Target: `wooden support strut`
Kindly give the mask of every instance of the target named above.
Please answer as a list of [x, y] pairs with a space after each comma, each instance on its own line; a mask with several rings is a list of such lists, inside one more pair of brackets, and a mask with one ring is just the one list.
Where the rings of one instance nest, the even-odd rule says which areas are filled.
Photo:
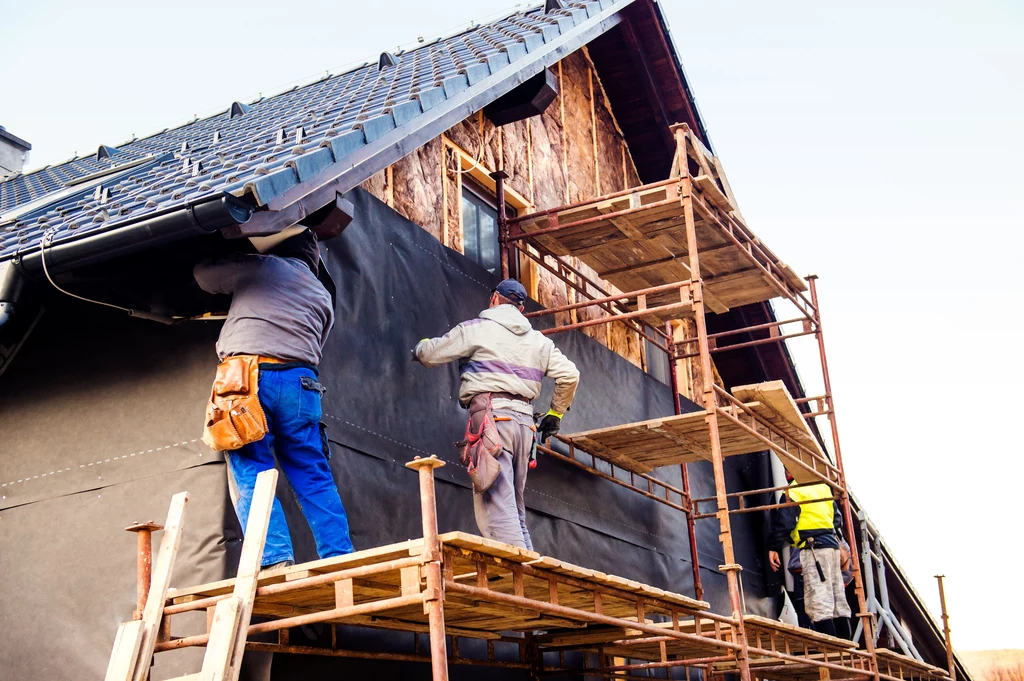
[[[163, 610], [177, 552], [180, 545], [184, 517], [189, 497], [188, 492], [182, 492], [172, 497], [159, 551], [155, 561], [151, 581], [146, 587], [147, 595], [140, 619], [124, 623], [118, 629], [111, 657], [105, 677], [106, 681], [143, 681], [148, 678], [151, 661], [153, 656], [159, 629], [163, 618]], [[140, 594], [144, 589], [140, 583]]]

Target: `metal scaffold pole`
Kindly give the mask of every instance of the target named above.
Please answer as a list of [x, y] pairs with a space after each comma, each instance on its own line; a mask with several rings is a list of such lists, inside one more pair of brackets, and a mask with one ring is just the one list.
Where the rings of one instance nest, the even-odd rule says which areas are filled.
[[952, 648], [951, 639], [951, 631], [949, 625], [949, 620], [944, 591], [944, 575], [936, 575], [940, 600], [941, 614], [943, 625], [943, 632], [947, 657], [947, 669], [951, 681], [956, 681], [955, 665]]
[[[696, 540], [694, 510], [690, 493], [689, 477], [686, 463], [681, 463], [680, 466], [683, 501], [686, 511], [687, 528], [691, 557], [695, 597], [699, 600], [703, 600], [703, 589], [701, 581], [698, 552]], [[679, 361], [674, 359], [675, 355], [674, 333], [671, 322], [666, 322], [665, 331], [669, 364], [670, 387], [672, 391], [674, 410], [675, 415], [681, 414], [681, 408], [678, 375]]]
[[[682, 184], [682, 201], [691, 276], [691, 294], [693, 310], [695, 316], [702, 373], [702, 392], [707, 424], [709, 431], [721, 541], [725, 563], [720, 569], [726, 573], [732, 613], [736, 628], [736, 638], [741, 647], [737, 652], [737, 661], [742, 681], [751, 681], [747, 650], [748, 645], [745, 634], [742, 602], [739, 582], [741, 566], [736, 563], [732, 539], [724, 470], [724, 459], [720, 439], [716, 396], [714, 391], [713, 372], [707, 334], [696, 230], [693, 211], [691, 182], [687, 177]], [[682, 154], [685, 162], [685, 130], [676, 129], [677, 154]]]
[[441, 566], [441, 544], [438, 532], [434, 477], [434, 469], [445, 465], [443, 461], [431, 456], [426, 458], [419, 458], [407, 463], [407, 467], [417, 470], [419, 474], [419, 479], [425, 563], [422, 568], [426, 581], [427, 594], [424, 603], [424, 609], [428, 617], [432, 681], [448, 681], [447, 649], [444, 618], [444, 583]]
[[851, 548], [851, 561], [857, 599], [858, 611], [856, 616], [862, 620], [865, 648], [871, 657], [872, 670], [875, 678], [879, 678], [877, 659], [875, 655], [875, 642], [873, 622], [866, 600], [859, 556], [854, 547], [856, 543], [848, 490], [846, 482], [833, 398], [822, 327], [820, 308], [816, 287], [817, 275], [809, 275], [807, 279], [809, 286], [814, 313], [815, 336], [818, 346], [825, 393], [824, 398], [832, 436], [835, 463], [840, 475], [839, 495], [843, 515], [844, 531]]

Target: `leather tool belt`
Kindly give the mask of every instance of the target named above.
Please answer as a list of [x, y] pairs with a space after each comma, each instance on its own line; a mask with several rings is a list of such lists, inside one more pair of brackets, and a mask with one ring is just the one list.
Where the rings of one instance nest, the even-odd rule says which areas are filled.
[[464, 439], [455, 443], [462, 462], [466, 467], [475, 491], [482, 494], [491, 486], [501, 470], [501, 465], [497, 458], [502, 450], [502, 442], [498, 433], [491, 407], [492, 393], [481, 393], [473, 397], [469, 405], [469, 416]]
[[247, 444], [262, 439], [268, 432], [266, 417], [258, 398], [259, 362], [280, 362], [280, 360], [254, 355], [235, 355], [227, 358], [218, 365], [206, 413], [203, 441], [214, 450], [221, 451], [236, 450]]

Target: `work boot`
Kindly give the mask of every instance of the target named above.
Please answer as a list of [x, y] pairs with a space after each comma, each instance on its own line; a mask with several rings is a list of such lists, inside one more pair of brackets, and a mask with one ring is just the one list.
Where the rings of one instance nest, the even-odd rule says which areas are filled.
[[262, 566], [260, 571], [267, 571], [286, 567], [290, 567], [295, 565], [295, 561], [290, 559], [285, 560], [277, 562], [270, 565]]
[[852, 640], [853, 638], [850, 619], [845, 617], [839, 617], [831, 620], [837, 633], [838, 637], [848, 640]]
[[827, 620], [823, 620], [813, 623], [813, 629], [818, 632], [832, 636], [837, 638], [837, 631], [832, 618]]

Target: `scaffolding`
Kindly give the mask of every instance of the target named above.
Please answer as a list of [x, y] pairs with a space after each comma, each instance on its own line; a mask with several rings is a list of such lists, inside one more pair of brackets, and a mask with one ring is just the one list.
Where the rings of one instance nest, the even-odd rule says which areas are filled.
[[[548, 334], [616, 322], [624, 324], [667, 355], [676, 416], [563, 436], [569, 454], [545, 451], [682, 511], [686, 515], [697, 598], [702, 597], [694, 520], [718, 517], [730, 598], [736, 640], [743, 648], [736, 657], [736, 669], [743, 681], [766, 671], [753, 663], [750, 640], [757, 628], [743, 614], [742, 595], [729, 515], [792, 506], [793, 502], [750, 505], [752, 497], [785, 489], [779, 487], [731, 492], [725, 487], [724, 457], [763, 451], [773, 451], [799, 484], [826, 483], [842, 510], [845, 536], [855, 537], [833, 401], [815, 276], [800, 278], [745, 225], [720, 161], [684, 123], [672, 127], [676, 148], [669, 179], [581, 202], [510, 218], [506, 214], [502, 172], [496, 174], [503, 275], [517, 274], [522, 261], [532, 262], [565, 282], [580, 300], [527, 315], [533, 317], [555, 316], [555, 325], [543, 331]], [[824, 394], [793, 400], [780, 382], [734, 388], [731, 394], [713, 382], [712, 355], [812, 335], [817, 339]], [[774, 299], [787, 300], [797, 316], [709, 335], [705, 314]], [[682, 414], [679, 399], [679, 360], [698, 359], [703, 382], [697, 413]], [[691, 498], [686, 464], [701, 459], [713, 463], [715, 497]], [[856, 551], [852, 556], [860, 631], [874, 632]], [[834, 460], [829, 457], [808, 423], [817, 416], [828, 417]], [[681, 466], [681, 489], [651, 477], [653, 468], [674, 464]], [[677, 340], [670, 321], [686, 317], [695, 319], [696, 337]], [[872, 634], [862, 637], [872, 675], [883, 677]], [[591, 276], [565, 262], [567, 255], [582, 261], [596, 276]], [[590, 319], [571, 317], [559, 324], [558, 317], [590, 308]], [[611, 475], [600, 471], [599, 458], [611, 467]], [[701, 504], [714, 504], [714, 511], [701, 512]], [[626, 470], [626, 476], [615, 475], [616, 467]], [[799, 331], [782, 330], [799, 323]]]
[[[794, 506], [794, 501], [751, 505], [749, 499], [787, 488], [728, 491], [724, 473], [725, 456], [772, 451], [800, 484], [828, 484], [842, 510], [846, 537], [855, 537], [832, 398], [815, 277], [799, 278], [746, 227], [719, 161], [684, 124], [673, 127], [677, 148], [669, 179], [586, 201], [508, 219], [501, 170], [495, 174], [503, 274], [516, 274], [521, 261], [531, 261], [566, 283], [582, 300], [528, 314], [557, 317], [547, 334], [622, 322], [668, 356], [675, 415], [557, 437], [561, 444], [539, 447], [547, 455], [685, 514], [691, 556], [695, 597], [671, 592], [467, 534], [438, 532], [433, 471], [444, 463], [432, 456], [406, 464], [419, 473], [423, 535], [418, 539], [271, 571], [258, 570], [265, 528], [253, 503], [237, 578], [187, 588], [169, 589], [164, 547], [150, 576], [149, 526], [139, 533], [139, 625], [122, 624], [106, 678], [141, 681], [154, 652], [206, 646], [203, 672], [186, 678], [235, 679], [243, 650], [430, 663], [433, 681], [446, 681], [449, 664], [521, 669], [532, 679], [581, 674], [613, 679], [647, 679], [656, 670], [701, 670], [707, 678], [725, 675], [782, 681], [849, 679], [949, 681], [946, 671], [905, 655], [875, 649], [874, 623], [866, 600], [858, 553], [852, 555], [863, 650], [856, 643], [745, 613], [730, 523], [731, 514]], [[729, 392], [714, 384], [711, 357], [716, 353], [814, 335], [817, 341], [824, 387], [823, 395], [793, 399], [780, 381], [735, 387]], [[694, 523], [717, 517], [730, 602], [730, 614], [710, 613], [701, 583]], [[705, 314], [780, 298], [789, 302], [798, 316], [709, 335]], [[349, 649], [339, 633], [339, 624], [412, 633], [407, 652]], [[698, 412], [682, 413], [676, 372], [684, 359], [696, 359], [704, 378]], [[691, 497], [687, 464], [703, 460], [713, 464], [715, 495], [704, 499]], [[312, 623], [330, 624], [330, 645], [295, 645], [288, 629]], [[174, 636], [172, 617], [206, 611], [207, 634]], [[808, 421], [824, 415], [831, 426], [833, 460]], [[677, 339], [671, 323], [684, 317], [695, 320], [696, 338]], [[677, 486], [654, 475], [656, 469], [679, 465], [681, 481]], [[589, 276], [564, 258], [577, 257], [597, 274]], [[277, 631], [277, 642], [255, 642], [250, 636]], [[581, 320], [573, 313], [588, 308], [599, 316]], [[802, 325], [797, 333], [782, 330], [794, 322]], [[168, 527], [180, 528], [180, 520], [169, 517]]]
[[[431, 665], [433, 681], [446, 681], [450, 664], [523, 670], [532, 679], [584, 674], [609, 679], [651, 678], [640, 673], [677, 668], [702, 670], [709, 675], [740, 673], [745, 665], [756, 677], [789, 681], [874, 678], [886, 681], [946, 681], [943, 670], [891, 652], [876, 665], [874, 656], [849, 641], [751, 615], [738, 618], [709, 612], [709, 603], [462, 532], [438, 532], [433, 470], [446, 464], [432, 455], [405, 464], [418, 472], [423, 537], [341, 556], [270, 570], [259, 570], [277, 478], [273, 469], [258, 477], [236, 578], [184, 588], [170, 588], [168, 580], [180, 540], [186, 492], [173, 498], [159, 555], [153, 562], [149, 546], [140, 541], [140, 610], [118, 630], [106, 681], [144, 681], [155, 653], [205, 647], [201, 672], [178, 677], [177, 681], [237, 679], [243, 651], [254, 651], [423, 663]], [[412, 633], [409, 651], [402, 652], [346, 648], [341, 625]], [[330, 625], [329, 645], [292, 644], [289, 629], [318, 623]], [[193, 613], [206, 613], [206, 633], [176, 636], [178, 618]], [[255, 641], [253, 636], [277, 632], [277, 642]]]

